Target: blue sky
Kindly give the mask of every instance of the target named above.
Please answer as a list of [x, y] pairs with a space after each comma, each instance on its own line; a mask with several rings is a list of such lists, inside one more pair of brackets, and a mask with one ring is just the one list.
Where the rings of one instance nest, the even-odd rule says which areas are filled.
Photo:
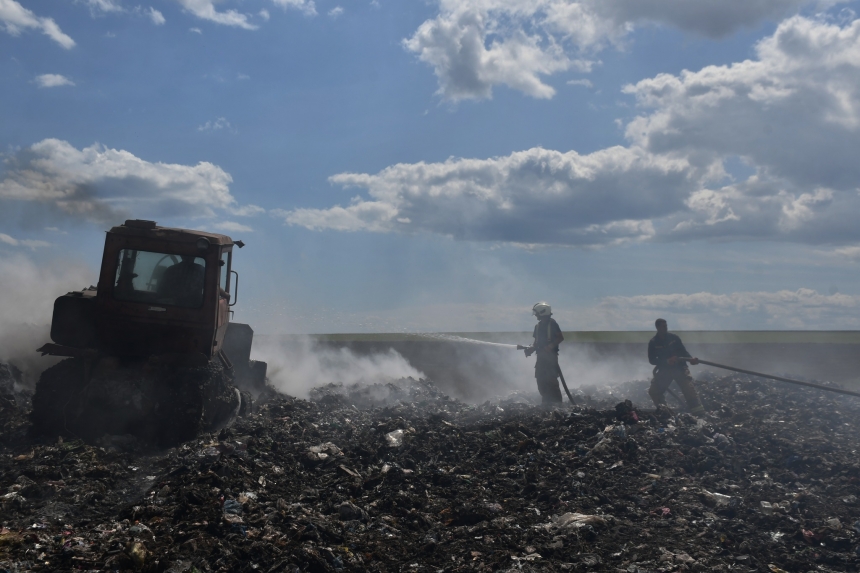
[[149, 218], [166, 225], [221, 231], [247, 242], [235, 264], [242, 277], [238, 318], [262, 332], [310, 332], [528, 330], [532, 303], [548, 299], [566, 330], [649, 329], [658, 314], [677, 329], [860, 328], [860, 228], [854, 223], [860, 211], [860, 26], [854, 1], [756, 0], [436, 0], [424, 2], [345, 0], [155, 0], [0, 0], [0, 287], [13, 294], [0, 304], [0, 322], [49, 321], [51, 296], [95, 282], [104, 230], [129, 218]]

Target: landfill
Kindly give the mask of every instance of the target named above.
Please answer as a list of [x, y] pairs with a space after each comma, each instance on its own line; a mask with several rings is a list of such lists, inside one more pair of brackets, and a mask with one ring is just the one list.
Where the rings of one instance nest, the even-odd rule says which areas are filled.
[[697, 419], [679, 407], [652, 409], [645, 381], [576, 389], [577, 406], [543, 407], [530, 394], [518, 393], [473, 406], [445, 395], [430, 381], [409, 379], [353, 386], [331, 385], [315, 389], [308, 401], [276, 394], [230, 427], [166, 450], [155, 450], [129, 436], [105, 436], [92, 444], [66, 436], [48, 440], [28, 436], [27, 394], [16, 389], [14, 370], [3, 366], [0, 379], [0, 571], [290, 572], [389, 571], [608, 571], [630, 573], [683, 571], [790, 572], [860, 571], [860, 457], [858, 453], [860, 399], [738, 375], [699, 375], [698, 389], [710, 413]]

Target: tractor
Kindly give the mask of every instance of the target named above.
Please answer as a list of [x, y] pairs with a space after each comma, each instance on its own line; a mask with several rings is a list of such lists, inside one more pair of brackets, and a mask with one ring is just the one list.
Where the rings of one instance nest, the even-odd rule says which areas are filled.
[[33, 433], [50, 436], [63, 435], [91, 440], [107, 435], [131, 435], [166, 447], [227, 426], [237, 417], [250, 411], [253, 399], [266, 390], [266, 363], [250, 360], [253, 332], [250, 326], [229, 321], [238, 297], [239, 275], [233, 268], [234, 247], [242, 248], [245, 244], [220, 234], [158, 226], [154, 221], [129, 220], [107, 231], [98, 284], [58, 297], [54, 304], [50, 336], [52, 341], [37, 350], [43, 354], [66, 358], [43, 372], [35, 389], [31, 417]]

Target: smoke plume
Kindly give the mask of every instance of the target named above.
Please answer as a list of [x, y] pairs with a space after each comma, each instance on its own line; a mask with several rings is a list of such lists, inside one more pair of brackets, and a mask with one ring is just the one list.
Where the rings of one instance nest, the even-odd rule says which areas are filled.
[[42, 358], [35, 349], [50, 340], [50, 326], [54, 300], [59, 296], [72, 290], [79, 290], [93, 283], [96, 275], [83, 265], [62, 260], [55, 260], [47, 264], [38, 264], [22, 254], [0, 254], [0, 309], [0, 361], [13, 364], [23, 371], [25, 383], [32, 387], [41, 372], [57, 360], [46, 357]]
[[384, 352], [360, 355], [347, 348], [332, 348], [323, 346], [308, 337], [272, 338], [259, 337], [254, 340], [252, 358], [268, 362], [268, 382], [280, 392], [302, 398], [307, 398], [311, 389], [330, 383], [350, 384], [383, 382], [407, 377], [424, 378], [424, 374], [415, 368], [402, 356], [393, 349]]

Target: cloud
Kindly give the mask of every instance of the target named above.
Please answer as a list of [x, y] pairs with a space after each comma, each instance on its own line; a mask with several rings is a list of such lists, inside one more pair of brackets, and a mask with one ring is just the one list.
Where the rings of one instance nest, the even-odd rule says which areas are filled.
[[590, 80], [586, 79], [580, 79], [576, 80], [570, 80], [566, 82], [567, 85], [584, 86], [582, 87], [592, 88], [593, 84]]
[[[733, 33], [742, 28], [750, 28], [764, 21], [779, 19], [796, 11], [806, 5], [813, 5], [818, 2], [810, 0], [701, 0], [694, 3], [683, 0], [593, 0], [586, 3], [596, 16], [611, 23], [616, 29], [633, 24], [652, 23], [668, 25], [684, 31], [698, 34], [712, 38], [719, 38]], [[838, 4], [841, 0], [837, 0], [830, 5]]]
[[214, 6], [215, 0], [177, 0], [184, 9], [199, 18], [205, 20], [213, 22], [217, 24], [242, 28], [248, 30], [255, 30], [259, 27], [248, 22], [248, 15], [239, 12], [231, 9], [224, 12], [218, 12]]
[[35, 78], [36, 83], [42, 88], [48, 88], [64, 86], [74, 86], [75, 84], [73, 81], [59, 74], [42, 74]]
[[[510, 242], [525, 245], [610, 245], [633, 241], [685, 241], [702, 239], [775, 240], [815, 244], [850, 245], [860, 242], [855, 216], [860, 210], [860, 163], [855, 160], [860, 144], [860, 19], [841, 25], [792, 16], [755, 47], [756, 59], [672, 75], [662, 74], [623, 88], [634, 97], [642, 113], [625, 126], [628, 147], [617, 146], [585, 155], [535, 148], [489, 159], [452, 159], [438, 163], [396, 164], [375, 174], [343, 173], [329, 178], [333, 184], [368, 191], [349, 202], [326, 209], [297, 209], [277, 212], [287, 223], [313, 229], [440, 234], [466, 240]], [[754, 174], [739, 180], [732, 176], [726, 164], [738, 160]]]
[[154, 8], [149, 6], [147, 13], [154, 25], [165, 25], [166, 21], [162, 13]]
[[189, 28], [189, 32], [202, 35], [202, 31], [201, 29], [196, 27], [191, 27], [193, 28]]
[[89, 8], [93, 16], [102, 14], [123, 12], [125, 11], [117, 0], [84, 0], [84, 2]]
[[211, 131], [216, 131], [225, 130], [232, 133], [236, 133], [236, 131], [225, 117], [220, 117], [213, 121], [207, 121], [204, 125], [198, 126], [197, 130], [202, 132]]
[[148, 162], [124, 150], [111, 149], [98, 144], [79, 150], [67, 142], [55, 139], [46, 139], [7, 157], [4, 177], [0, 181], [0, 221], [13, 219], [18, 209], [35, 210], [47, 217], [104, 223], [115, 223], [129, 217], [142, 218], [213, 217], [220, 213], [241, 209], [230, 192], [231, 176], [218, 166], [207, 162], [190, 165]]
[[573, 151], [565, 153], [537, 148], [493, 159], [450, 159], [442, 163], [398, 164], [373, 175], [345, 173], [331, 177], [331, 182], [347, 187], [361, 187], [369, 190], [370, 200], [355, 198], [348, 206], [328, 209], [301, 209], [279, 213], [287, 223], [317, 229], [418, 232], [436, 233], [469, 240], [572, 245], [612, 244], [651, 237], [655, 232], [647, 217], [657, 217], [681, 204], [693, 189], [687, 162], [647, 154], [638, 149], [618, 146], [582, 156]]
[[709, 66], [697, 72], [686, 71], [678, 76], [663, 74], [624, 88], [650, 113], [638, 117], [626, 126], [627, 139], [652, 153], [686, 157], [703, 169], [736, 156], [757, 172], [745, 181], [719, 188], [699, 190], [686, 201], [695, 217], [675, 229], [680, 234], [771, 236], [783, 235], [810, 242], [847, 242], [858, 236], [848, 214], [860, 208], [857, 192], [860, 170], [854, 150], [860, 145], [860, 19], [841, 26], [795, 16], [780, 24], [774, 34], [756, 45], [756, 59], [725, 66]]
[[45, 241], [24, 239], [16, 239], [7, 234], [0, 232], [0, 243], [2, 243], [13, 246], [21, 246], [28, 247], [32, 249], [51, 246], [51, 243]]
[[253, 228], [233, 221], [222, 221], [211, 224], [212, 227], [226, 232], [243, 233], [248, 233], [253, 232]]
[[304, 13], [305, 15], [312, 16], [317, 14], [315, 3], [313, 0], [271, 0], [274, 4], [284, 9], [295, 9]]
[[483, 99], [491, 97], [494, 85], [505, 85], [535, 98], [551, 98], [556, 91], [541, 78], [571, 69], [589, 71], [595, 53], [609, 45], [619, 45], [635, 27], [650, 24], [668, 25], [689, 32], [715, 38], [727, 35], [741, 28], [754, 26], [765, 20], [780, 18], [813, 2], [808, 0], [707, 0], [693, 2], [679, 0], [438, 0], [439, 12], [437, 16], [422, 23], [412, 36], [404, 41], [404, 46], [433, 68], [439, 82], [439, 94], [446, 100]]
[[33, 12], [25, 8], [15, 0], [0, 0], [0, 23], [11, 36], [18, 36], [23, 29], [36, 29], [41, 31], [65, 49], [70, 49], [75, 46], [74, 40], [63, 32], [55, 22], [50, 18], [36, 16]]
[[706, 292], [645, 295], [626, 297], [607, 297], [601, 300], [595, 309], [587, 313], [593, 317], [601, 316], [601, 327], [612, 325], [613, 328], [629, 328], [650, 326], [656, 317], [661, 316], [670, 321], [670, 328], [685, 329], [745, 329], [749, 328], [788, 329], [857, 329], [860, 325], [860, 296], [837, 293], [826, 295], [811, 289], [803, 288], [795, 291], [784, 290], [773, 292], [736, 292], [728, 294], [717, 294]]
[[837, 249], [833, 252], [838, 255], [852, 260], [860, 263], [860, 245], [853, 245]]
[[337, 6], [328, 11], [328, 16], [334, 19], [336, 19], [344, 13], [344, 8], [340, 6]]
[[[161, 12], [153, 7], [145, 7], [139, 5], [129, 9], [124, 8], [121, 4], [119, 0], [83, 0], [88, 6], [93, 17], [101, 16], [112, 13], [116, 14], [123, 13], [146, 17], [156, 26], [164, 25], [166, 20]], [[114, 37], [112, 34], [108, 37]]]
[[[536, 12], [525, 3], [512, 10], [502, 10], [503, 14], [482, 2], [454, 2], [443, 0], [441, 14], [436, 19], [425, 21], [411, 37], [403, 42], [405, 48], [417, 54], [420, 60], [434, 67], [440, 86], [437, 93], [450, 101], [491, 98], [493, 86], [503, 84], [537, 98], [551, 98], [555, 93], [555, 89], [542, 81], [541, 77], [573, 68], [582, 71], [589, 70], [591, 62], [584, 60], [572, 60], [561, 45], [553, 36], [527, 32], [521, 23], [510, 28], [506, 24], [509, 20], [518, 21], [534, 17]], [[495, 38], [488, 45], [489, 37]]]
[[267, 211], [261, 207], [254, 205], [251, 204], [238, 207], [232, 210], [232, 214], [236, 216], [249, 217], [263, 214]]

